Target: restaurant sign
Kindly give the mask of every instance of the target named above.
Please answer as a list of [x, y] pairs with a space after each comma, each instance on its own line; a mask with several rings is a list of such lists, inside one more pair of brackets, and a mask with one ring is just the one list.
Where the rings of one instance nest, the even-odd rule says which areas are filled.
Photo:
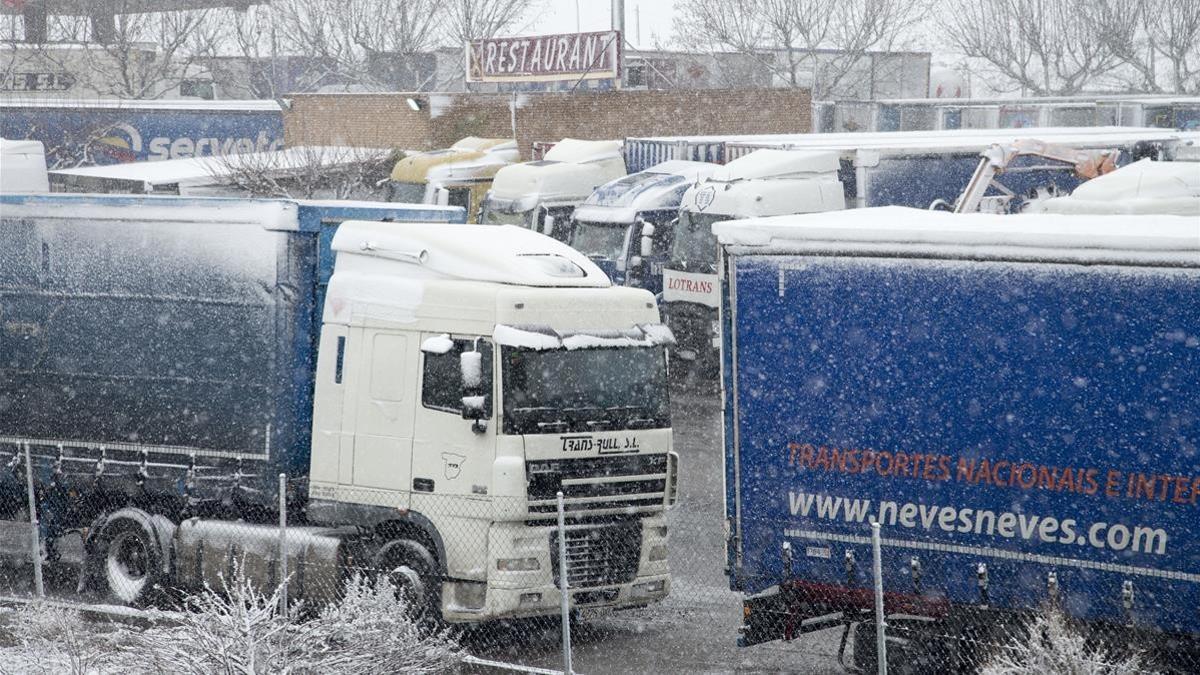
[[487, 39], [471, 41], [467, 46], [467, 82], [525, 82], [579, 79], [617, 79], [620, 71], [620, 34], [617, 30], [585, 33]]

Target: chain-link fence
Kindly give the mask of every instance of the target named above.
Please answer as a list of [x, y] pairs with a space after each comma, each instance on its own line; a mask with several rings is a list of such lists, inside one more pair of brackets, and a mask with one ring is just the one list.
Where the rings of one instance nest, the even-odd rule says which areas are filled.
[[[483, 480], [473, 482], [469, 459], [448, 453], [436, 476], [386, 475], [361, 477], [357, 487], [256, 474], [252, 466], [238, 466], [243, 477], [234, 490], [203, 492], [203, 473], [87, 448], [32, 447], [0, 442], [5, 594], [178, 611], [209, 589], [225, 592], [240, 579], [260, 589], [281, 615], [302, 625], [343, 600], [355, 580], [383, 580], [402, 598], [407, 620], [416, 626], [442, 626], [470, 659], [457, 668], [482, 672], [501, 667], [586, 672], [678, 672], [756, 670], [783, 672], [962, 672], [1060, 672], [1082, 664], [1086, 672], [1200, 672], [1195, 642], [1153, 631], [1144, 622], [1147, 609], [1196, 621], [1195, 594], [1170, 597], [1146, 593], [1137, 581], [1089, 596], [1078, 591], [1091, 578], [1048, 563], [1044, 578], [1033, 580], [1012, 560], [962, 554], [949, 575], [931, 545], [886, 527], [823, 539], [784, 530], [784, 523], [759, 523], [764, 531], [776, 529], [787, 546], [742, 547], [755, 561], [729, 556], [715, 398], [684, 399], [675, 420], [676, 446], [682, 455], [677, 486], [666, 458], [593, 459], [590, 463], [526, 462], [523, 496], [490, 495]], [[1078, 605], [1083, 596], [1114, 603], [1115, 614]], [[738, 579], [739, 569], [772, 569], [770, 578]], [[1082, 623], [1072, 617], [1098, 614], [1120, 619]], [[413, 485], [411, 491], [389, 488], [389, 480]]]

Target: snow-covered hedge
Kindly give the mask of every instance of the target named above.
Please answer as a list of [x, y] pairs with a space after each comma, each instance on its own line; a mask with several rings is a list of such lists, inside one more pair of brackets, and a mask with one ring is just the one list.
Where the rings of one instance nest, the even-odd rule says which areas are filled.
[[412, 623], [404, 599], [385, 578], [372, 582], [357, 577], [348, 582], [342, 602], [325, 607], [313, 617], [301, 618], [302, 607], [293, 607], [286, 615], [279, 610], [278, 590], [267, 596], [246, 580], [237, 576], [216, 588], [186, 598], [182, 612], [151, 612], [152, 627], [141, 629], [86, 621], [77, 611], [35, 604], [6, 613], [0, 626], [0, 673], [121, 673], [178, 673], [244, 675], [275, 673], [306, 673], [366, 675], [392, 673], [435, 673], [450, 669], [461, 660], [462, 651], [448, 635]]

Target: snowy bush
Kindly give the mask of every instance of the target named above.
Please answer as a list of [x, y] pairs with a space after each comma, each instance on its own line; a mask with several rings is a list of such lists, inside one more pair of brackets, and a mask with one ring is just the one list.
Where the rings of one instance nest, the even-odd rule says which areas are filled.
[[34, 604], [8, 616], [9, 646], [0, 646], [0, 673], [107, 674], [162, 673], [244, 675], [275, 673], [307, 673], [361, 675], [392, 673], [437, 673], [454, 667], [461, 659], [460, 647], [446, 634], [415, 625], [403, 598], [385, 578], [372, 583], [356, 577], [348, 582], [342, 602], [329, 605], [311, 618], [301, 618], [299, 606], [284, 614], [279, 609], [279, 589], [269, 595], [260, 591], [248, 580], [236, 574], [219, 589], [209, 589], [185, 599], [185, 612], [150, 612], [154, 625], [142, 630], [89, 623], [75, 611]]
[[1032, 618], [1016, 636], [980, 670], [981, 675], [1127, 675], [1146, 671], [1137, 655], [1117, 656], [1109, 653], [1102, 647], [1090, 644], [1085, 636], [1072, 628], [1061, 613], [1055, 610], [1049, 610]]
[[65, 673], [80, 675], [101, 672], [112, 651], [111, 640], [106, 636], [98, 634], [97, 627], [87, 622], [77, 611], [36, 603], [5, 613], [2, 632], [6, 634], [8, 644], [0, 649], [0, 673], [57, 675]]

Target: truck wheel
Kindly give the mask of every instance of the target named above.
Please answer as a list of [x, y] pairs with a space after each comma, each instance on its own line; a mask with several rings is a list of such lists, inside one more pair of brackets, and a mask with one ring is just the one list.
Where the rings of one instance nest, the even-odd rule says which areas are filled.
[[407, 539], [397, 539], [387, 543], [376, 553], [374, 568], [388, 579], [404, 598], [414, 619], [422, 621], [435, 621], [440, 618], [440, 582], [436, 560], [426, 547], [415, 541]]
[[138, 518], [126, 515], [117, 515], [106, 522], [93, 547], [93, 569], [110, 599], [130, 606], [144, 606], [163, 580], [162, 565], [162, 550], [152, 526]]

